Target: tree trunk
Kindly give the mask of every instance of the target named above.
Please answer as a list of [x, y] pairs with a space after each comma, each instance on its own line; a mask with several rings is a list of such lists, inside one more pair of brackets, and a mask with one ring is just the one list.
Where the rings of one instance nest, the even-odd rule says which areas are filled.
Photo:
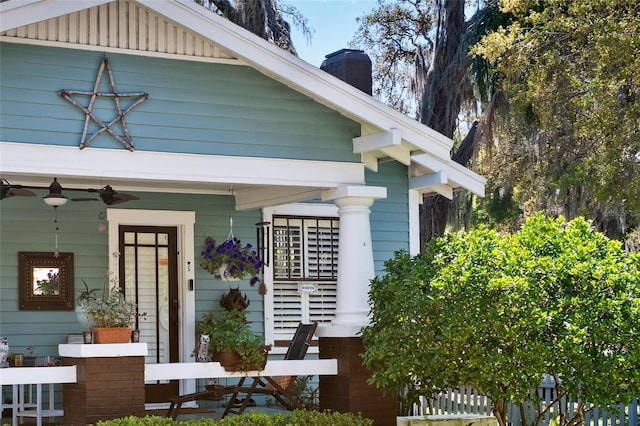
[[[425, 88], [421, 102], [420, 121], [424, 124], [450, 138], [453, 137], [462, 103], [466, 79], [465, 67], [463, 63], [463, 37], [465, 29], [464, 14], [464, 2], [457, 0], [445, 0], [443, 4], [439, 2], [439, 17], [436, 34], [434, 57], [426, 76]], [[420, 209], [421, 229], [421, 248], [433, 238], [444, 234], [446, 228], [451, 201], [442, 196], [426, 196]]]

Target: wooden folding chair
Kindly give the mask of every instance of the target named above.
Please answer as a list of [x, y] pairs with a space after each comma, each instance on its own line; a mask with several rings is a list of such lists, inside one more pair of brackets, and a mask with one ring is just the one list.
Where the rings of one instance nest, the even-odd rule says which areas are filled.
[[[245, 377], [241, 378], [237, 386], [231, 395], [222, 418], [229, 414], [242, 414], [250, 404], [252, 395], [256, 394], [271, 395], [285, 408], [290, 411], [296, 409], [301, 408], [300, 401], [297, 400], [292, 393], [295, 376], [256, 377]], [[318, 324], [315, 322], [311, 324], [306, 324], [300, 323], [289, 346], [284, 358], [286, 360], [303, 360], [309, 347]], [[247, 378], [253, 379], [252, 383], [249, 387], [245, 387], [244, 384]], [[241, 402], [238, 398], [240, 394], [244, 394], [244, 398]]]

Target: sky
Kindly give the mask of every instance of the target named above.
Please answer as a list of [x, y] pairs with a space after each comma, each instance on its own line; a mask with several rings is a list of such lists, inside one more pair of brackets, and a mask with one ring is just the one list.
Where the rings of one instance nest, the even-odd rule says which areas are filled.
[[344, 48], [348, 48], [348, 44], [352, 39], [358, 28], [356, 18], [374, 9], [377, 4], [377, 0], [284, 0], [284, 3], [294, 6], [307, 20], [308, 25], [314, 32], [311, 39], [311, 44], [307, 43], [302, 32], [293, 27], [293, 41], [299, 57], [319, 68], [326, 55]]

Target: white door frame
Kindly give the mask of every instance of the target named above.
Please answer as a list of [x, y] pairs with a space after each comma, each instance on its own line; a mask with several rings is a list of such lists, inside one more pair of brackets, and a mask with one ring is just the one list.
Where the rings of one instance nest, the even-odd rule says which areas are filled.
[[[138, 210], [134, 209], [121, 209], [107, 208], [109, 259], [109, 270], [113, 272], [114, 276], [119, 276], [119, 263], [117, 254], [119, 249], [119, 225], [146, 226], [177, 226], [178, 272], [178, 288], [180, 312], [179, 323], [179, 362], [188, 362], [195, 345], [195, 285], [189, 286], [189, 282], [193, 282], [195, 278], [194, 249], [194, 237], [195, 211]], [[181, 380], [180, 385], [180, 393], [183, 394], [195, 392], [195, 380]]]

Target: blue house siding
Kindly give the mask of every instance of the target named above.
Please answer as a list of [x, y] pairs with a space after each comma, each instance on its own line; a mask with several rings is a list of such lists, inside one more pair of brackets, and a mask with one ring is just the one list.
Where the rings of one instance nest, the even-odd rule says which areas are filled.
[[[149, 151], [341, 161], [359, 161], [359, 156], [353, 154], [350, 140], [361, 132], [358, 124], [248, 67], [112, 54], [108, 54], [118, 93], [147, 92], [150, 97], [125, 117], [136, 150]], [[92, 91], [103, 55], [99, 53], [57, 48], [0, 43], [1, 62], [0, 67], [0, 119], [2, 126], [0, 137], [2, 141], [79, 146], [85, 114], [58, 95], [59, 90]], [[96, 103], [96, 115], [107, 122], [115, 117], [113, 100], [99, 99]], [[124, 149], [109, 135], [100, 135], [91, 143], [93, 147]], [[111, 91], [106, 70], [101, 81], [101, 90]], [[96, 125], [92, 123], [89, 134], [96, 130]], [[133, 101], [124, 99], [124, 106]]]
[[409, 233], [408, 176], [407, 167], [400, 163], [394, 162], [380, 163], [378, 173], [367, 171], [366, 176], [367, 185], [387, 187], [387, 198], [375, 201], [371, 209], [370, 220], [371, 224], [374, 264], [377, 276], [382, 273], [385, 261], [393, 257], [395, 251], [402, 249], [409, 250]]

